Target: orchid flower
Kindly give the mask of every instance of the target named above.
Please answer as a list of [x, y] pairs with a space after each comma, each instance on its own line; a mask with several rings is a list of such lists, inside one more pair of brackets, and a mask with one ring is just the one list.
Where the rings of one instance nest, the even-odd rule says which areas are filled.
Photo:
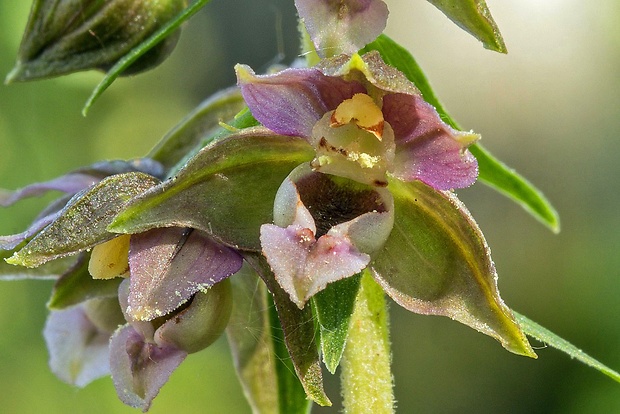
[[[44, 336], [50, 355], [50, 370], [62, 380], [81, 387], [102, 376], [110, 375], [120, 400], [146, 412], [163, 385], [187, 356], [211, 345], [226, 330], [234, 365], [253, 413], [308, 413], [311, 404], [332, 405], [323, 387], [323, 366], [333, 374], [340, 365], [343, 406], [346, 412], [394, 413], [394, 403], [386, 296], [411, 312], [449, 317], [491, 337], [512, 353], [537, 358], [524, 333], [557, 347], [620, 381], [620, 376], [521, 315], [512, 312], [499, 295], [497, 272], [483, 233], [455, 192], [473, 184], [478, 178], [510, 196], [558, 231], [557, 214], [538, 190], [482, 149], [474, 132], [461, 130], [443, 109], [413, 57], [404, 48], [383, 34], [389, 13], [385, 0], [295, 0], [306, 65], [259, 76], [247, 65], [236, 65], [237, 84], [204, 101], [141, 160], [97, 163], [55, 179], [13, 191], [0, 190], [0, 208], [53, 190], [64, 193], [42, 210], [25, 231], [0, 238], [0, 279], [54, 278]], [[178, 39], [180, 26], [210, 0], [112, 0], [108, 1], [34, 0], [15, 66], [6, 83], [59, 76], [92, 68], [108, 72], [87, 102], [85, 112], [117, 76], [135, 74], [156, 66], [171, 53]], [[427, 0], [490, 49], [505, 53], [505, 44], [484, 0]]]
[[[50, 304], [52, 309], [45, 332], [52, 370], [63, 380], [81, 386], [111, 372], [120, 397], [125, 403], [146, 410], [171, 373], [187, 355], [205, 348], [221, 335], [231, 311], [230, 286], [224, 279], [241, 269], [242, 257], [234, 250], [220, 244], [201, 231], [176, 227], [157, 229], [133, 235], [117, 235], [106, 230], [106, 225], [127, 200], [160, 182], [159, 178], [138, 169], [162, 176], [162, 166], [150, 160], [141, 160], [132, 163], [118, 162], [97, 164], [45, 183], [34, 184], [17, 191], [3, 193], [3, 204], [8, 205], [25, 197], [51, 190], [59, 190], [67, 193], [43, 212], [24, 233], [0, 238], [1, 249], [12, 250], [25, 241], [29, 242], [7, 259], [7, 263], [35, 267], [78, 254], [77, 258], [64, 267], [56, 283]], [[116, 292], [121, 284], [120, 298]]]
[[[434, 262], [439, 280], [417, 280], [416, 270], [427, 273], [421, 263], [412, 262], [411, 256], [421, 253], [394, 243], [403, 225], [409, 226], [412, 219], [397, 209], [412, 208], [400, 192], [404, 188], [417, 188], [422, 206], [422, 194], [427, 194], [429, 205], [437, 202], [438, 214], [449, 215], [453, 212], [438, 211], [451, 205], [462, 212], [467, 212], [450, 190], [472, 185], [477, 175], [477, 161], [466, 148], [480, 138], [476, 133], [457, 131], [442, 122], [435, 109], [425, 102], [413, 84], [401, 73], [385, 64], [376, 52], [363, 55], [340, 56], [322, 61], [318, 66], [306, 69], [288, 69], [275, 74], [258, 76], [247, 66], [237, 65], [238, 82], [245, 100], [256, 119], [276, 134], [303, 138], [314, 150], [314, 158], [291, 173], [279, 189], [275, 199], [274, 224], [263, 223], [260, 237], [262, 252], [279, 284], [299, 308], [303, 308], [311, 297], [335, 281], [352, 276], [367, 268], [395, 301], [413, 312], [446, 315], [499, 339], [505, 347], [519, 353], [534, 355], [510, 311], [503, 303], [497, 290], [496, 276], [484, 239], [469, 215], [461, 216], [463, 228], [470, 227], [475, 234], [477, 247], [489, 260], [481, 263], [485, 277], [451, 267], [449, 262]], [[455, 293], [432, 286], [445, 276], [460, 286], [459, 300], [447, 300]], [[493, 300], [483, 298], [466, 287], [470, 276], [481, 289], [493, 292]], [[395, 259], [389, 267], [385, 261], [387, 256]], [[486, 307], [492, 308], [491, 312], [479, 312]], [[476, 306], [466, 305], [470, 300], [477, 302]]]

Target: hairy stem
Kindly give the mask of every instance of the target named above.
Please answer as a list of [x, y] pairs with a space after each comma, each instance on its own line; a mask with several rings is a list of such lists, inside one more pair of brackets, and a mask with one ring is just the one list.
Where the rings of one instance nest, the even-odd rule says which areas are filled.
[[394, 412], [393, 384], [391, 370], [391, 356], [388, 326], [388, 317], [387, 304], [381, 287], [373, 280], [368, 271], [364, 271], [354, 311], [352, 316], [348, 338], [342, 361], [342, 385], [344, 412], [352, 414], [366, 413], [381, 414]]

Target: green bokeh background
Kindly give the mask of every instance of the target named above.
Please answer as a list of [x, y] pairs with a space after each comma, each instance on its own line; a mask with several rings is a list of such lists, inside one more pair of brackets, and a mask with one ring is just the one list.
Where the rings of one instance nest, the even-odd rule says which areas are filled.
[[[412, 50], [449, 110], [461, 124], [482, 134], [484, 146], [539, 186], [561, 213], [562, 233], [554, 235], [511, 202], [481, 184], [459, 192], [487, 236], [500, 276], [499, 283], [504, 301], [616, 369], [620, 369], [620, 212], [620, 161], [620, 81], [617, 70], [620, 64], [620, 4], [615, 0], [589, 2], [570, 0], [488, 1], [510, 50], [507, 56], [487, 51], [423, 0], [387, 0], [391, 11], [388, 34]], [[83, 73], [52, 80], [0, 87], [0, 188], [12, 188], [47, 179], [100, 159], [140, 157], [190, 110], [211, 93], [234, 82], [233, 63], [242, 62], [264, 71], [282, 51], [288, 64], [298, 53], [292, 0], [214, 1], [187, 25], [177, 50], [161, 67], [147, 74], [117, 81], [83, 118], [79, 111], [102, 74]], [[396, 392], [399, 413], [620, 413], [620, 384], [537, 342], [539, 360], [533, 361], [507, 353], [493, 340], [445, 318], [414, 315], [391, 306]], [[46, 315], [45, 305], [51, 282], [16, 281], [0, 284], [0, 385], [3, 413], [137, 413], [118, 402], [110, 378], [100, 379], [81, 391], [57, 380], [47, 369], [47, 355], [41, 333]], [[249, 413], [235, 376], [224, 339], [210, 348], [187, 359], [153, 403], [152, 413], [186, 412]], [[10, 72], [28, 12], [28, 2], [1, 2], [0, 7], [0, 74]], [[20, 232], [48, 198], [25, 201], [0, 212], [0, 234]], [[338, 398], [337, 379], [328, 378], [330, 396]], [[337, 412], [337, 407], [314, 412]]]

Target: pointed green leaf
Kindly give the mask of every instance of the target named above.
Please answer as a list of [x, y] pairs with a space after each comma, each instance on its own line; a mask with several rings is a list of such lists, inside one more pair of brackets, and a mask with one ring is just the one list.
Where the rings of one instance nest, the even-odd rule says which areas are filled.
[[[479, 162], [479, 179], [483, 182], [507, 196], [519, 204], [554, 232], [558, 232], [560, 227], [558, 214], [549, 202], [539, 190], [512, 169], [508, 167], [495, 158], [478, 143], [469, 148]], [[435, 107], [443, 121], [456, 129], [462, 129], [448, 114], [434, 93], [426, 77], [413, 57], [408, 51], [385, 35], [381, 35], [378, 39], [366, 47], [364, 51], [378, 50], [385, 62], [395, 67], [404, 73], [418, 88], [426, 101]]]
[[314, 152], [303, 139], [275, 135], [264, 128], [249, 128], [212, 143], [203, 149], [174, 177], [133, 200], [115, 219], [109, 230], [121, 233], [137, 233], [155, 227], [175, 226], [196, 228], [208, 232], [226, 244], [244, 249], [260, 250], [259, 231], [261, 225], [272, 221], [274, 199], [279, 186], [292, 169], [313, 158]]
[[620, 383], [620, 373], [608, 367], [590, 356], [567, 341], [528, 318], [514, 311], [512, 312], [526, 334], [555, 348], [567, 354], [571, 357], [597, 370]]
[[135, 172], [109, 176], [95, 185], [73, 197], [62, 211], [59, 217], [35, 236], [29, 243], [7, 260], [8, 263], [29, 267], [35, 267], [54, 259], [67, 256], [91, 248], [95, 245], [111, 239], [117, 235], [106, 231], [107, 226], [115, 215], [129, 199], [138, 195], [157, 184], [159, 180], [147, 174]]
[[47, 305], [50, 310], [60, 310], [83, 302], [90, 299], [99, 298], [116, 297], [118, 294], [118, 288], [123, 279], [121, 277], [105, 280], [97, 280], [93, 279], [88, 270], [88, 264], [90, 255], [81, 255], [77, 263], [68, 271], [63, 276], [58, 279], [53, 288], [52, 293]]
[[465, 207], [452, 192], [439, 192], [420, 182], [405, 183], [394, 180], [388, 185], [394, 196], [396, 214], [394, 228], [383, 249], [371, 264], [374, 276], [392, 298], [403, 307], [416, 313], [448, 316], [496, 339], [509, 351], [531, 357], [535, 354], [509, 309], [500, 298], [497, 286], [497, 276], [489, 249], [479, 228]]
[[311, 308], [307, 305], [302, 311], [291, 301], [289, 295], [279, 286], [264, 257], [257, 253], [246, 253], [245, 260], [255, 269], [267, 286], [273, 297], [278, 317], [271, 322], [272, 326], [281, 326], [287, 351], [283, 349], [279, 359], [286, 359], [290, 357], [298, 378], [302, 385], [308, 398], [322, 406], [331, 406], [331, 402], [324, 391], [322, 375], [316, 342], [317, 334]]
[[324, 363], [329, 371], [334, 374], [341, 360], [347, 340], [350, 322], [355, 303], [355, 299], [360, 286], [360, 274], [329, 284], [325, 289], [313, 296], [313, 305], [318, 318], [322, 354]]
[[427, 0], [440, 10], [451, 20], [461, 28], [472, 35], [477, 39], [482, 42], [485, 48], [502, 53], [507, 53], [505, 44], [498, 28], [484, 0]]
[[75, 264], [77, 258], [73, 257], [66, 257], [51, 261], [41, 266], [34, 268], [28, 268], [9, 264], [4, 260], [11, 257], [14, 253], [14, 251], [0, 251], [0, 280], [4, 281], [30, 279], [37, 279], [42, 280], [57, 279]]
[[477, 158], [479, 166], [479, 179], [489, 186], [508, 197], [520, 205], [528, 212], [543, 224], [549, 228], [555, 233], [560, 232], [560, 220], [557, 212], [545, 196], [532, 184], [526, 179], [504, 164], [488, 152], [485, 148], [478, 144], [470, 147], [470, 151]]
[[210, 0], [195, 0], [189, 6], [143, 42], [134, 48], [116, 63], [107, 73], [103, 80], [97, 86], [87, 101], [82, 111], [84, 117], [92, 105], [96, 100], [114, 81], [117, 77], [147, 52], [169, 36], [187, 20], [197, 13], [201, 8], [207, 4]]
[[220, 128], [219, 122], [231, 119], [246, 106], [238, 88], [234, 87], [223, 90], [208, 98], [192, 111], [153, 148], [147, 157], [160, 162], [167, 171], [183, 159], [207, 137]]

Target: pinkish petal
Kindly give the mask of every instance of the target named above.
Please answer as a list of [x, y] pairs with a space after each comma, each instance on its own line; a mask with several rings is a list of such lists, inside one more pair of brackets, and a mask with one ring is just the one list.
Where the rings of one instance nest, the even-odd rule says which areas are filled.
[[346, 238], [327, 234], [315, 241], [314, 236], [310, 230], [299, 226], [293, 225], [283, 228], [273, 225], [268, 224], [261, 226], [261, 244], [263, 248], [263, 253], [269, 264], [279, 285], [288, 293], [292, 301], [301, 309], [312, 296], [326, 287], [328, 283], [354, 275], [363, 269], [370, 260], [369, 256], [358, 251]]
[[277, 192], [274, 209], [274, 225], [268, 224], [261, 226], [261, 241], [262, 251], [278, 283], [300, 309], [315, 294], [324, 289], [330, 283], [354, 275], [366, 267], [372, 253], [380, 249], [389, 235], [393, 225], [393, 200], [391, 194], [385, 189], [363, 185], [349, 180], [335, 180], [332, 176], [312, 171], [308, 164], [302, 164], [289, 175]]
[[83, 387], [98, 378], [109, 374], [109, 360], [108, 345], [111, 333], [110, 331], [100, 329], [89, 317], [83, 305], [79, 305], [60, 311], [52, 311], [48, 317], [43, 334], [50, 354], [49, 364], [53, 373], [62, 380], [79, 387]]
[[325, 288], [327, 284], [357, 274], [366, 267], [370, 260], [370, 256], [361, 252], [354, 246], [348, 238], [332, 234], [331, 232], [319, 238], [310, 250], [304, 271], [308, 280], [306, 283], [307, 288], [304, 300], [309, 300], [312, 296]]
[[174, 227], [170, 228], [154, 229], [131, 237], [129, 258], [131, 277], [131, 284], [127, 312], [133, 320], [150, 320], [168, 313], [187, 301], [194, 293], [211, 286], [239, 270], [242, 264], [242, 257], [230, 248], [218, 243], [199, 230]]
[[117, 393], [120, 399], [127, 405], [147, 411], [161, 388], [168, 380], [173, 371], [177, 368], [187, 355], [185, 352], [172, 347], [160, 347], [153, 343], [147, 343], [142, 336], [130, 325], [124, 325], [115, 332], [110, 341], [110, 368]]
[[260, 230], [260, 237], [263, 254], [266, 258], [279, 285], [288, 293], [292, 300], [298, 307], [303, 308], [305, 302], [304, 279], [304, 269], [308, 256], [310, 247], [315, 241], [313, 233], [308, 229], [293, 225], [283, 228], [270, 224], [264, 224]]
[[296, 0], [295, 2], [300, 16], [304, 23], [319, 55], [323, 57], [341, 54], [353, 54], [376, 38], [385, 29], [388, 15], [388, 9], [385, 3], [379, 0]]
[[392, 175], [401, 180], [406, 181], [419, 180], [438, 190], [446, 190], [467, 187], [475, 182], [478, 172], [477, 161], [466, 148], [477, 139], [478, 135], [453, 130], [442, 121], [434, 108], [419, 96], [406, 94], [387, 94], [383, 100], [383, 111], [385, 119], [390, 125], [394, 131], [396, 146], [396, 153]]
[[287, 69], [274, 75], [255, 75], [250, 67], [243, 65], [237, 65], [236, 69], [238, 81], [243, 96], [254, 117], [266, 127], [279, 134], [290, 136], [310, 137], [314, 124], [327, 112], [336, 108], [343, 100], [351, 98], [355, 93], [365, 93], [364, 88], [356, 81], [346, 81], [340, 78], [326, 76], [316, 69]]

